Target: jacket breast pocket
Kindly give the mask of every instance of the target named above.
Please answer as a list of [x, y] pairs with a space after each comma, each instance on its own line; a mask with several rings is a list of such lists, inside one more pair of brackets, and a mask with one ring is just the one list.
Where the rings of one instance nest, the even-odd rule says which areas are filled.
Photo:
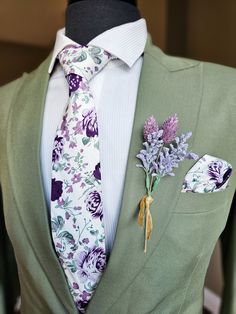
[[231, 203], [234, 195], [235, 190], [232, 186], [225, 189], [217, 192], [201, 193], [195, 193], [191, 192], [183, 193], [181, 191], [175, 208], [174, 213], [199, 214], [201, 213], [210, 212], [226, 206]]

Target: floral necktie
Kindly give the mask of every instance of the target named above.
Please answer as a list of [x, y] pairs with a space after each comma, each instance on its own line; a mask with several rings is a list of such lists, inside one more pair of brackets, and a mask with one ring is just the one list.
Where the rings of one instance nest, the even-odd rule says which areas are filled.
[[100, 48], [92, 46], [68, 46], [57, 56], [64, 70], [69, 86], [69, 100], [61, 123], [56, 132], [52, 157], [52, 179], [51, 202], [51, 221], [52, 237], [57, 255], [66, 275], [70, 290], [77, 308], [84, 314], [87, 305], [93, 294], [106, 266], [105, 240], [101, 188], [101, 180], [97, 116], [94, 104], [93, 96], [90, 89], [89, 82], [113, 57], [107, 52]]

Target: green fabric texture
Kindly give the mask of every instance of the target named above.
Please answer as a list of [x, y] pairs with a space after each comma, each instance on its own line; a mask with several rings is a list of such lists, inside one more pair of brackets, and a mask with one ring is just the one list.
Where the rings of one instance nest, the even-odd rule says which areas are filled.
[[[154, 115], [160, 123], [176, 112], [180, 121], [180, 132], [192, 131], [193, 135], [189, 142], [191, 150], [201, 156], [208, 154], [227, 160], [236, 170], [236, 155], [234, 151], [236, 140], [234, 132], [236, 117], [236, 70], [227, 67], [181, 58], [167, 56], [160, 49], [153, 45], [149, 34], [145, 50], [126, 172], [125, 183], [121, 208], [114, 245], [109, 260], [107, 268], [85, 313], [92, 314], [123, 314], [127, 313], [143, 314], [148, 313], [173, 314], [180, 313], [193, 314], [202, 313], [204, 280], [211, 255], [217, 240], [225, 228], [233, 199], [236, 185], [236, 176], [234, 172], [230, 179], [229, 186], [226, 190], [210, 194], [180, 193], [185, 175], [194, 164], [193, 160], [186, 161], [175, 171], [176, 177], [164, 177], [159, 185], [152, 208], [154, 228], [147, 253], [143, 254], [143, 232], [137, 224], [138, 203], [145, 192], [144, 173], [135, 166], [139, 160], [135, 157], [142, 146], [142, 131], [144, 122], [149, 115]], [[33, 72], [0, 89], [0, 179], [2, 191], [5, 222], [9, 236], [13, 245], [20, 279], [22, 302], [21, 314], [54, 314], [77, 313], [64, 275], [53, 248], [42, 182], [40, 163], [40, 144], [45, 98], [49, 79], [48, 68], [51, 58], [51, 54], [40, 67]], [[232, 299], [236, 292], [229, 279], [226, 286], [227, 303], [233, 303]], [[235, 275], [235, 254], [228, 256], [231, 263], [231, 276]], [[231, 306], [227, 314], [233, 314], [235, 309]], [[235, 222], [229, 233], [235, 232]], [[234, 247], [228, 247], [227, 252], [232, 251]]]

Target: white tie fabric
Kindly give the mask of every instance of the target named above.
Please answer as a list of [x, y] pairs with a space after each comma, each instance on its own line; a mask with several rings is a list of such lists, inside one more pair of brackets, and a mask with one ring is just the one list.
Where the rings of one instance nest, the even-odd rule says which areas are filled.
[[[143, 61], [142, 55], [147, 37], [147, 32], [146, 23], [144, 19], [133, 22], [124, 24], [105, 31], [105, 32], [92, 39], [88, 44], [94, 46], [101, 47], [119, 59], [111, 62], [90, 81], [90, 88], [93, 94], [98, 118], [99, 130], [99, 146], [102, 177], [103, 206], [104, 212], [104, 221], [106, 240], [106, 251], [109, 255], [112, 249], [115, 237], [117, 224], [121, 206], [130, 141], [136, 104], [141, 69]], [[57, 128], [60, 123], [68, 101], [68, 84], [63, 69], [57, 59], [58, 54], [68, 45], [79, 45], [65, 35], [65, 29], [61, 29], [57, 33], [50, 64], [48, 68], [49, 80], [45, 101], [43, 120], [41, 143], [41, 150], [40, 154], [43, 184], [48, 211], [50, 213], [51, 191], [51, 156], [53, 148], [53, 144]]]
[[57, 129], [52, 157], [51, 219], [52, 236], [56, 252], [66, 275], [70, 290], [78, 310], [84, 313], [106, 266], [105, 235], [104, 230], [100, 162], [97, 115], [94, 103], [94, 99], [89, 86], [89, 82], [113, 57], [103, 49], [93, 46], [77, 46], [71, 45], [62, 50], [58, 56], [69, 85], [69, 101], [61, 123]]

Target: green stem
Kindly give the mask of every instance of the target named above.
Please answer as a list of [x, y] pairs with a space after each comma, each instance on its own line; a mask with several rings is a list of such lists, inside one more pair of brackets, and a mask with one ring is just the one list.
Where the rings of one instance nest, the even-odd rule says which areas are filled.
[[156, 179], [153, 185], [152, 192], [155, 192], [156, 191], [158, 186], [160, 182], [161, 177], [162, 176], [158, 175], [157, 174]]
[[149, 196], [150, 196], [151, 190], [150, 180], [149, 173], [146, 171], [145, 170], [146, 174], [146, 188]]
[[151, 196], [152, 191], [153, 179], [154, 177], [152, 175], [151, 180], [150, 188], [150, 192], [149, 196]]
[[[159, 150], [159, 151], [157, 155], [156, 161], [158, 164], [158, 160], [161, 152], [162, 152], [164, 145], [164, 143], [163, 143]], [[150, 197], [153, 190], [152, 186], [153, 184], [154, 177], [152, 176], [151, 180], [150, 189], [150, 195], [149, 195]]]

